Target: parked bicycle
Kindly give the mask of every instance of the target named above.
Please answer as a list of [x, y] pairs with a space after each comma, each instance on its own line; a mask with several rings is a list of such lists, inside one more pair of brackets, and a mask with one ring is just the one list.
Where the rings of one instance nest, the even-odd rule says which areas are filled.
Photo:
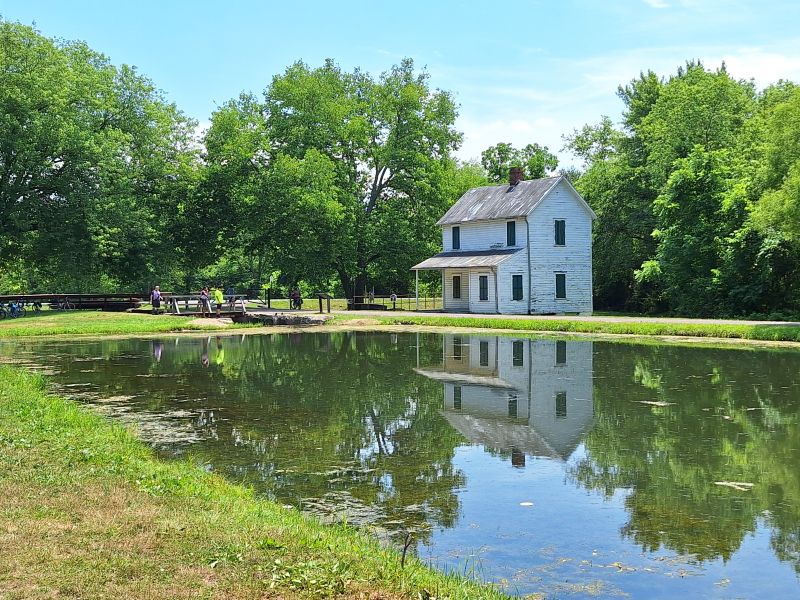
[[75, 305], [69, 301], [67, 297], [61, 299], [57, 299], [53, 306], [57, 310], [71, 310], [75, 308]]
[[0, 305], [0, 319], [9, 318], [16, 318], [25, 316], [26, 310], [22, 303], [10, 301], [7, 306]]

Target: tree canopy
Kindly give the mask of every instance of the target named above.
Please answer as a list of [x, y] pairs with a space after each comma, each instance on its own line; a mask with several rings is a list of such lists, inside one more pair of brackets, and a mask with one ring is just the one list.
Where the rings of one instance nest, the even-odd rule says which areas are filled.
[[[547, 177], [558, 168], [558, 157], [533, 139], [521, 149], [503, 141], [484, 150], [478, 165], [454, 159], [462, 137], [455, 127], [457, 107], [450, 92], [433, 88], [428, 74], [407, 58], [376, 77], [358, 68], [347, 73], [332, 59], [314, 67], [298, 61], [268, 82], [262, 94], [243, 93], [217, 107], [204, 134], [136, 68], [115, 65], [83, 43], [51, 40], [30, 27], [0, 20], [0, 286], [5, 292], [141, 290], [157, 282], [181, 291], [207, 282], [253, 288], [296, 285], [348, 296], [365, 294], [369, 290], [409, 292], [412, 265], [442, 249], [437, 219], [469, 188], [506, 181], [510, 166], [522, 167], [525, 178]], [[564, 136], [565, 146], [583, 165], [565, 170], [599, 217], [594, 226], [594, 279], [596, 308], [698, 315], [798, 315], [800, 306], [800, 87], [783, 80], [758, 91], [752, 82], [733, 79], [723, 65], [714, 70], [692, 60], [666, 76], [648, 70], [617, 89], [623, 108], [620, 124], [605, 116]], [[428, 283], [438, 293], [439, 277], [434, 273]]]
[[793, 83], [779, 82], [757, 93], [752, 82], [734, 80], [723, 66], [710, 71], [694, 60], [667, 78], [648, 71], [618, 90], [625, 107], [620, 130], [606, 117], [596, 126], [587, 125], [565, 138], [566, 146], [585, 163], [576, 185], [599, 216], [594, 232], [595, 306], [603, 308], [665, 312], [696, 316], [789, 315], [800, 311], [797, 296], [800, 273], [797, 266], [800, 189], [798, 153], [800, 97]]

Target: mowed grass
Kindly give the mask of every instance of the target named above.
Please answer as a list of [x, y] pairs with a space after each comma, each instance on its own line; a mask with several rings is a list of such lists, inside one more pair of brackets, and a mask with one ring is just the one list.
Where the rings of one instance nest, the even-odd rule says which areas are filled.
[[781, 341], [796, 342], [800, 341], [800, 327], [788, 325], [763, 325], [687, 323], [677, 320], [673, 323], [620, 321], [616, 322], [538, 319], [534, 317], [522, 319], [451, 317], [447, 316], [427, 315], [425, 316], [384, 316], [374, 317], [380, 322], [386, 324], [435, 326], [441, 327], [511, 330], [518, 331], [605, 334], [618, 334], [644, 336], [669, 336], [738, 339], [761, 341]]
[[65, 399], [46, 394], [42, 378], [11, 367], [0, 367], [0, 599], [19, 599], [65, 597], [168, 598], [248, 598], [475, 599], [506, 598], [499, 590], [434, 571], [410, 556], [402, 567], [400, 554], [351, 527], [322, 525], [293, 510], [258, 498], [251, 492], [187, 462], [162, 462], [127, 430]]
[[77, 311], [43, 311], [39, 313], [30, 313], [23, 317], [13, 319], [7, 318], [0, 321], [0, 338], [9, 337], [56, 335], [104, 335], [152, 333], [213, 329], [221, 327], [190, 324], [191, 318], [165, 315], [152, 315], [131, 313], [75, 310]]

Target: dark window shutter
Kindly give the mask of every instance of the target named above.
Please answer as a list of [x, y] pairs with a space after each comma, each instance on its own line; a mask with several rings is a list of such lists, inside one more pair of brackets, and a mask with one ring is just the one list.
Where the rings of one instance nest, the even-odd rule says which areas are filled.
[[555, 220], [555, 245], [561, 246], [565, 245], [565, 220]]
[[524, 346], [522, 341], [514, 341], [512, 344], [512, 365], [516, 367], [524, 366]]
[[516, 223], [513, 221], [509, 221], [507, 224], [507, 246], [516, 246]]
[[453, 299], [461, 299], [461, 276], [453, 276], [452, 283], [453, 288], [452, 291], [452, 295]]
[[567, 355], [566, 351], [567, 349], [565, 341], [556, 341], [556, 365], [562, 365], [566, 364], [566, 357]]
[[479, 362], [480, 366], [488, 366], [489, 362], [489, 346], [488, 341], [480, 341], [479, 352]]
[[512, 300], [523, 300], [523, 286], [522, 275], [512, 275]]
[[479, 276], [479, 301], [488, 301], [488, 276]]
[[452, 229], [452, 249], [460, 249], [460, 227], [454, 226]]
[[562, 273], [558, 273], [555, 277], [556, 277], [556, 298], [566, 298], [566, 274]]

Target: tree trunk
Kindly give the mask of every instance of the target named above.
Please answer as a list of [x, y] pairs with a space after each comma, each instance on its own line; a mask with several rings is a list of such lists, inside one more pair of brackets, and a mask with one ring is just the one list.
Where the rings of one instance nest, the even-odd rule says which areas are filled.
[[355, 296], [361, 297], [363, 303], [363, 299], [367, 294], [367, 279], [366, 270], [360, 269], [358, 274], [355, 279], [355, 283], [354, 288], [355, 292]]

